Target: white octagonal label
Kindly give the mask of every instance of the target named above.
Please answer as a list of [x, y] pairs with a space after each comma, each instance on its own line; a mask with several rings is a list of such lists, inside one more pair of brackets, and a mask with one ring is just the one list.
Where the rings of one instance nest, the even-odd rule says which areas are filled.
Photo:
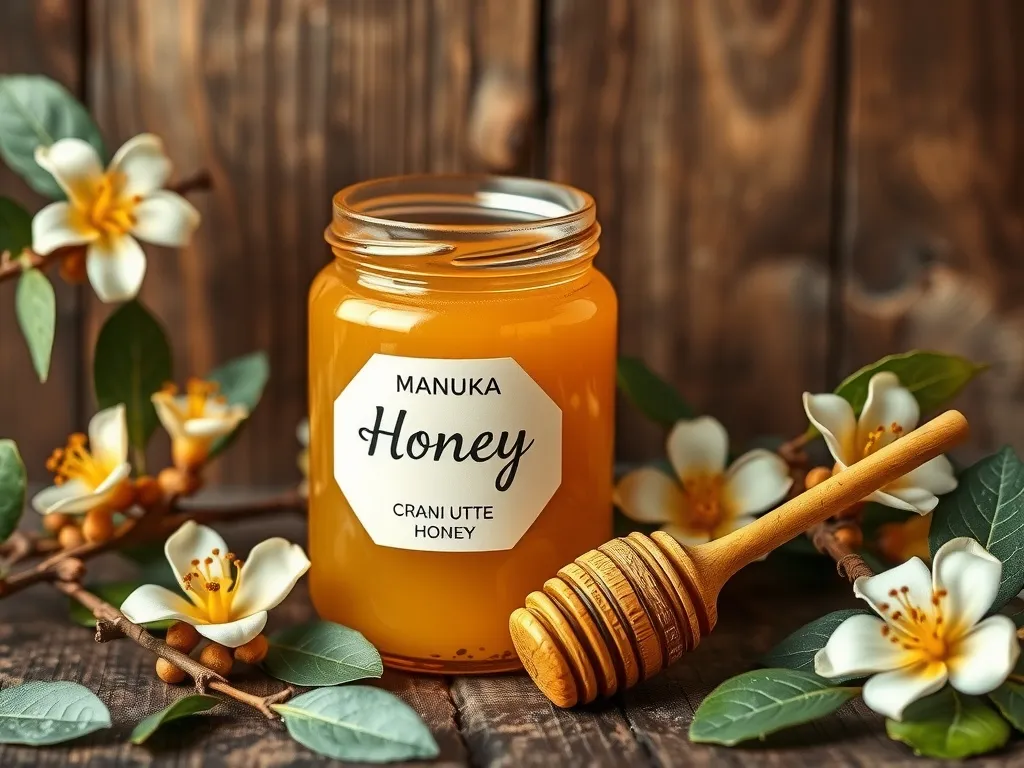
[[535, 521], [561, 483], [562, 423], [560, 409], [513, 358], [473, 359], [428, 359], [375, 354], [338, 396], [334, 404], [335, 477], [348, 502], [375, 543], [396, 548], [437, 551], [484, 551], [511, 549]]

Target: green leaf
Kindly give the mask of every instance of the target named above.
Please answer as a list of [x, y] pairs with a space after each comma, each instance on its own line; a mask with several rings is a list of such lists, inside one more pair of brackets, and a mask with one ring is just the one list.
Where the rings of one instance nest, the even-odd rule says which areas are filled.
[[26, 470], [15, 442], [8, 439], [0, 439], [0, 542], [6, 541], [17, 527], [24, 509], [27, 484]]
[[273, 709], [282, 716], [290, 735], [297, 741], [317, 753], [340, 760], [380, 763], [394, 761], [435, 758], [440, 751], [429, 730], [414, 710], [386, 691], [368, 686], [323, 687], [298, 696], [285, 703], [272, 705]]
[[[858, 609], [846, 609], [830, 613], [805, 625], [791, 634], [769, 651], [762, 661], [766, 666], [814, 673], [814, 657], [825, 645], [832, 634], [841, 623], [852, 616], [868, 612]], [[840, 683], [858, 678], [857, 676], [831, 678], [832, 682]]]
[[150, 397], [173, 378], [171, 349], [165, 332], [157, 320], [137, 301], [133, 300], [123, 305], [109, 317], [101, 329], [96, 345], [94, 361], [94, 387], [99, 408], [103, 409], [122, 403], [126, 406], [129, 441], [137, 450], [143, 450], [159, 421]]
[[288, 628], [271, 636], [269, 640], [269, 651], [263, 664], [269, 675], [286, 682], [308, 687], [337, 685], [367, 678], [378, 678], [384, 673], [381, 658], [375, 647], [358, 631], [326, 620]]
[[886, 719], [886, 731], [890, 738], [904, 743], [911, 747], [917, 755], [948, 759], [958, 759], [989, 752], [1002, 747], [1009, 740], [1010, 730], [1008, 724], [979, 698], [960, 694], [948, 687], [942, 691], [912, 704], [904, 713], [902, 721]]
[[30, 682], [0, 691], [0, 744], [21, 744], [34, 746], [56, 744], [111, 726], [110, 714], [105, 705], [88, 689], [74, 682], [59, 681], [55, 682]]
[[618, 386], [627, 399], [649, 419], [666, 426], [670, 426], [682, 419], [692, 419], [696, 415], [694, 411], [682, 398], [676, 389], [653, 372], [640, 359], [629, 357], [621, 357], [618, 362], [617, 371]]
[[[143, 582], [113, 582], [109, 583], [86, 585], [89, 591], [116, 607], [120, 606], [135, 589], [141, 586]], [[84, 627], [94, 628], [96, 624], [96, 619], [90, 611], [76, 601], [72, 600], [69, 603], [69, 615], [74, 622]], [[175, 619], [166, 619], [148, 623], [143, 625], [148, 631], [164, 631], [174, 623]]]
[[841, 396], [851, 404], [855, 413], [859, 415], [867, 399], [868, 383], [874, 374], [884, 371], [891, 371], [899, 377], [901, 385], [910, 390], [917, 400], [922, 412], [932, 411], [948, 403], [977, 375], [987, 369], [988, 365], [974, 363], [962, 357], [940, 353], [917, 350], [888, 356], [859, 370], [848, 377], [835, 389], [835, 393]]
[[693, 742], [710, 742], [730, 746], [755, 738], [763, 738], [768, 734], [788, 727], [820, 718], [833, 712], [860, 692], [860, 688], [832, 686], [828, 680], [806, 672], [784, 669], [767, 669], [744, 673], [725, 682], [709, 694], [697, 709], [688, 735]]
[[[270, 373], [267, 355], [261, 351], [232, 360], [209, 373], [208, 379], [218, 384], [220, 393], [231, 405], [240, 404], [245, 406], [251, 414], [259, 403]], [[211, 448], [209, 458], [216, 456], [234, 440], [249, 419], [245, 419], [233, 432], [216, 440]]]
[[62, 199], [65, 195], [53, 176], [36, 163], [34, 153], [37, 147], [50, 145], [60, 139], [72, 137], [83, 139], [94, 147], [103, 160], [105, 150], [99, 130], [87, 111], [63, 86], [44, 76], [30, 75], [11, 75], [0, 77], [0, 154], [11, 169], [21, 175], [31, 187], [42, 194], [55, 199]]
[[210, 710], [223, 701], [218, 697], [202, 694], [192, 694], [179, 699], [164, 709], [150, 715], [138, 723], [131, 733], [131, 743], [138, 745], [144, 743], [149, 738], [164, 724], [196, 714]]
[[992, 610], [1000, 608], [1024, 588], [1024, 467], [1010, 446], [975, 463], [960, 475], [958, 487], [952, 492], [940, 497], [939, 504], [933, 512], [929, 536], [929, 547], [933, 557], [939, 548], [951, 539], [965, 536], [975, 539], [1003, 564], [1001, 582]]
[[0, 195], [0, 253], [7, 251], [11, 257], [17, 257], [23, 250], [31, 245], [32, 239], [31, 225], [32, 216], [25, 208], [9, 198]]
[[16, 315], [28, 348], [32, 362], [40, 381], [46, 383], [49, 371], [56, 324], [56, 302], [54, 290], [48, 278], [37, 269], [30, 269], [23, 272], [19, 279], [16, 294]]
[[1006, 680], [1000, 687], [988, 694], [991, 699], [1005, 718], [1015, 728], [1020, 731], [1024, 731], [1024, 685]]

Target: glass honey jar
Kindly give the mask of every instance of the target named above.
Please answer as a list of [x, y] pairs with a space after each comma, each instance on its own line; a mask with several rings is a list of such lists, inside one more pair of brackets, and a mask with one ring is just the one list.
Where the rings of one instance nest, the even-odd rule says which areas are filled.
[[326, 237], [335, 257], [314, 280], [309, 299], [310, 459], [309, 538], [312, 600], [321, 616], [357, 629], [379, 648], [386, 664], [411, 671], [448, 674], [498, 672], [520, 667], [508, 634], [508, 614], [563, 563], [610, 538], [617, 304], [611, 283], [593, 265], [600, 230], [592, 197], [578, 190], [548, 181], [505, 177], [419, 175], [368, 181], [337, 192]]

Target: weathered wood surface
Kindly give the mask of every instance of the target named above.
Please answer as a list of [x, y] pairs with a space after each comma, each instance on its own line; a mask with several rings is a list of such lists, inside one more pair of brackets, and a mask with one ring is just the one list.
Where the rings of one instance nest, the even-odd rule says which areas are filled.
[[[885, 737], [882, 720], [858, 704], [820, 722], [771, 737], [763, 744], [733, 750], [689, 743], [686, 734], [695, 709], [706, 694], [726, 678], [751, 667], [766, 650], [799, 625], [826, 612], [853, 604], [851, 592], [825, 560], [791, 555], [786, 560], [756, 564], [741, 574], [724, 590], [720, 625], [697, 649], [661, 675], [608, 702], [572, 711], [558, 710], [548, 703], [524, 675], [450, 679], [389, 674], [379, 683], [403, 698], [424, 717], [442, 748], [438, 766], [538, 767], [629, 766], [850, 766], [931, 765]], [[134, 766], [308, 766], [329, 764], [289, 739], [279, 723], [270, 723], [238, 706], [226, 704], [209, 714], [168, 726], [142, 748], [126, 742], [134, 723], [186, 692], [183, 688], [166, 686], [153, 676], [153, 657], [125, 639], [97, 646], [91, 631], [69, 623], [66, 599], [44, 585], [0, 602], [0, 687], [32, 679], [78, 680], [96, 692], [111, 710], [115, 727], [70, 744], [42, 749], [0, 746], [0, 762], [5, 768], [75, 764]], [[269, 525], [265, 521], [222, 526], [228, 540], [241, 551], [273, 531], [304, 541], [303, 525], [294, 520]], [[271, 617], [271, 628], [313, 617], [303, 585]], [[100, 581], [126, 577], [126, 565], [112, 557], [93, 566], [91, 578]], [[237, 681], [250, 691], [267, 693], [282, 686], [251, 670]], [[1016, 742], [1002, 754], [971, 762], [979, 766], [1006, 765], [1007, 756], [1024, 760], [1024, 752]]]
[[[266, 348], [274, 370], [264, 406], [217, 471], [225, 482], [285, 482], [295, 479], [293, 430], [305, 410], [305, 291], [328, 254], [321, 237], [332, 191], [355, 180], [392, 173], [491, 169], [549, 176], [594, 192], [605, 232], [600, 262], [620, 291], [622, 352], [641, 356], [680, 387], [698, 409], [720, 416], [738, 442], [760, 434], [793, 434], [802, 427], [799, 392], [828, 387], [853, 368], [884, 354], [919, 345], [964, 353], [995, 365], [963, 403], [974, 427], [974, 451], [1024, 439], [1024, 359], [1021, 162], [1024, 7], [1010, 0], [428, 0], [3, 0], [0, 71], [45, 71], [65, 83], [93, 109], [111, 147], [143, 129], [162, 134], [180, 175], [209, 168], [217, 188], [195, 200], [206, 218], [193, 245], [179, 255], [151, 248], [144, 298], [169, 326], [180, 377], [201, 373], [232, 356]], [[61, 287], [58, 345], [50, 384], [36, 385], [10, 316], [12, 286], [0, 290], [0, 386], [0, 434], [18, 439], [36, 480], [49, 449], [89, 418], [89, 347], [107, 311], [88, 291]], [[627, 409], [620, 409], [619, 458], [634, 461], [660, 455], [662, 434]], [[39, 205], [17, 181], [0, 171], [0, 191]]]

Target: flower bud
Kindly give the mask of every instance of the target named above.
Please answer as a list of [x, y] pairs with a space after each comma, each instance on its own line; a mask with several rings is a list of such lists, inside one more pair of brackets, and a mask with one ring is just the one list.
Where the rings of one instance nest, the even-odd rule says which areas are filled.
[[59, 533], [64, 526], [69, 524], [73, 521], [69, 516], [59, 513], [53, 513], [42, 516], [42, 524], [45, 530], [55, 535]]
[[186, 622], [181, 621], [177, 621], [168, 628], [165, 638], [165, 642], [171, 647], [183, 653], [188, 654], [196, 647], [200, 640], [200, 635], [194, 627]]
[[262, 662], [266, 656], [269, 649], [268, 641], [264, 635], [260, 634], [247, 643], [234, 649], [234, 656], [235, 660], [247, 664], [256, 665]]
[[859, 550], [863, 543], [863, 535], [861, 529], [855, 526], [845, 526], [835, 531], [835, 538], [842, 544], [854, 551]]
[[163, 491], [157, 479], [151, 476], [141, 476], [135, 482], [135, 490], [136, 502], [145, 509], [150, 509], [157, 505], [163, 496]]
[[155, 666], [157, 677], [166, 683], [171, 684], [178, 684], [184, 681], [186, 677], [186, 673], [179, 668], [162, 658], [158, 658]]
[[71, 549], [79, 546], [84, 543], [84, 538], [81, 530], [77, 524], [73, 523], [69, 523], [61, 528], [58, 534], [58, 542], [62, 549]]
[[809, 489], [814, 487], [828, 479], [832, 476], [832, 470], [826, 467], [816, 467], [808, 471], [805, 481], [805, 488]]
[[199, 662], [204, 666], [218, 674], [225, 676], [232, 670], [233, 662], [231, 651], [224, 646], [216, 643], [210, 643], [201, 652], [199, 658]]
[[188, 496], [198, 490], [201, 485], [201, 481], [199, 477], [176, 468], [170, 467], [161, 471], [157, 477], [157, 481], [164, 494], [170, 496]]
[[114, 531], [113, 514], [108, 508], [101, 507], [90, 510], [86, 515], [82, 527], [82, 533], [86, 541], [92, 543], [99, 543], [109, 540], [113, 535]]

